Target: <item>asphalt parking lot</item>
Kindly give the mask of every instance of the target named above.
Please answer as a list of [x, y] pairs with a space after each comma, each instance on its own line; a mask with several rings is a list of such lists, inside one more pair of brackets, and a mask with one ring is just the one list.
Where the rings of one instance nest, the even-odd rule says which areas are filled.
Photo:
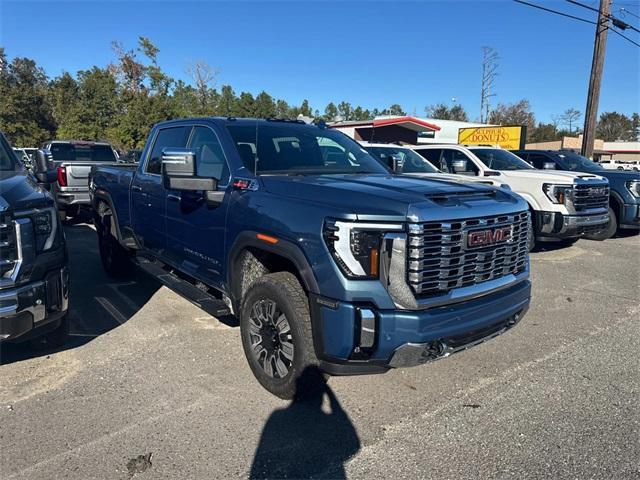
[[66, 227], [72, 255], [72, 340], [63, 352], [37, 352], [26, 346], [2, 346], [0, 372], [0, 472], [2, 479], [99, 478], [301, 478], [640, 478], [640, 236], [627, 236], [600, 243], [582, 240], [572, 247], [532, 253], [533, 301], [530, 311], [518, 327], [495, 340], [442, 361], [417, 368], [392, 371], [386, 375], [331, 379], [323, 404], [291, 404], [271, 396], [253, 379], [243, 355], [238, 329], [233, 319], [216, 320], [140, 272], [132, 282], [111, 282], [101, 270], [95, 234], [87, 224]]

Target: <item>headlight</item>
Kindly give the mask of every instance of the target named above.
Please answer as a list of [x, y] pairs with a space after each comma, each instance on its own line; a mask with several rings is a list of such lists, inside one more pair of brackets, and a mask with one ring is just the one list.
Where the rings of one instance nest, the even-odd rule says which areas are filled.
[[546, 195], [553, 203], [560, 204], [565, 204], [566, 200], [571, 198], [573, 187], [569, 185], [565, 185], [543, 184], [543, 190]]
[[640, 198], [640, 180], [634, 180], [626, 182], [626, 187], [633, 196], [637, 198]]
[[383, 236], [386, 231], [403, 231], [403, 224], [387, 224], [352, 222], [332, 220], [325, 223], [324, 238], [327, 246], [338, 266], [347, 277], [362, 279], [374, 279], [379, 277], [380, 251]]
[[36, 209], [35, 211], [25, 212], [24, 217], [30, 219], [33, 226], [33, 230], [35, 238], [36, 248], [38, 252], [49, 250], [53, 247], [58, 227], [57, 213], [55, 208], [46, 208], [42, 209]]

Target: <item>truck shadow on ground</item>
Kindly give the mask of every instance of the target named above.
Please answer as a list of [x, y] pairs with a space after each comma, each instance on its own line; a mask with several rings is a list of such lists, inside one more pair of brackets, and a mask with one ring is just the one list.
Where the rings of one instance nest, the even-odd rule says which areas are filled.
[[141, 271], [136, 270], [133, 277], [126, 281], [114, 281], [105, 274], [101, 264], [96, 233], [92, 226], [86, 223], [69, 222], [64, 226], [68, 247], [71, 284], [70, 289], [70, 308], [68, 313], [70, 324], [70, 336], [64, 347], [54, 350], [43, 350], [35, 348], [28, 342], [12, 344], [4, 344], [0, 346], [0, 364], [6, 364], [53, 353], [58, 351], [76, 348], [119, 326], [127, 321], [145, 305], [162, 285]]
[[[288, 407], [274, 411], [265, 424], [253, 461], [249, 479], [276, 479], [283, 478], [300, 479], [317, 478], [346, 479], [344, 464], [360, 450], [361, 443], [354, 426], [330, 387], [327, 385], [311, 397], [301, 400], [293, 400]], [[308, 378], [321, 374], [316, 367], [310, 367], [305, 370], [298, 383], [304, 382]], [[326, 413], [322, 407], [326, 396], [331, 413]]]

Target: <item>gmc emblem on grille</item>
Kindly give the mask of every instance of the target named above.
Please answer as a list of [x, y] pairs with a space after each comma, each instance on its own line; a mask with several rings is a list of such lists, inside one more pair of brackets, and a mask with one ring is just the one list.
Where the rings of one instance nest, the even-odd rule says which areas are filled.
[[512, 241], [512, 229], [509, 225], [508, 227], [501, 227], [492, 229], [480, 230], [475, 230], [468, 233], [467, 238], [467, 247], [480, 247], [509, 242]]
[[591, 188], [591, 193], [594, 195], [605, 195], [607, 192], [607, 188], [605, 187], [595, 187]]

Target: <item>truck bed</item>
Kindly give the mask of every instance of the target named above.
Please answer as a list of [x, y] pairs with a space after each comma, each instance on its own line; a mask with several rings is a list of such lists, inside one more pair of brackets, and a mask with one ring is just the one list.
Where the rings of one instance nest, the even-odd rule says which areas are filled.
[[130, 188], [135, 172], [138, 167], [138, 164], [119, 164], [115, 165], [93, 165], [89, 178], [92, 193], [100, 191], [106, 193], [111, 200], [115, 209], [117, 210], [118, 222], [121, 226], [130, 224]]

